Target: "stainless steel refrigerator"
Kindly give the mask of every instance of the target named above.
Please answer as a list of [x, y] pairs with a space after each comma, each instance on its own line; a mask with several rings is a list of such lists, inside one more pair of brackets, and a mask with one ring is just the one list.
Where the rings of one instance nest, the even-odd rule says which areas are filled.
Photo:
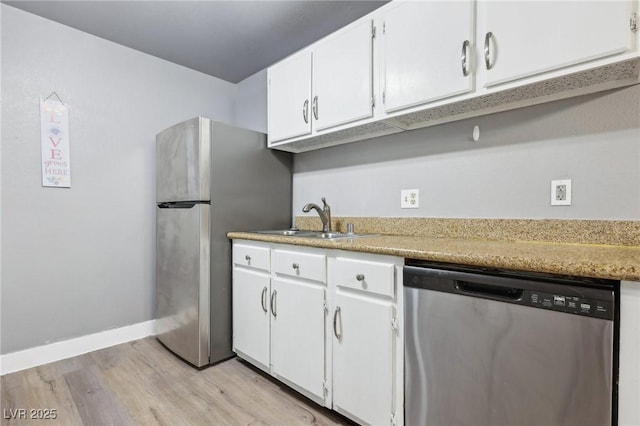
[[185, 360], [198, 367], [217, 362], [233, 356], [231, 348], [231, 244], [225, 233], [234, 230], [278, 229], [291, 227], [291, 154], [266, 149], [266, 135], [253, 131], [237, 128], [197, 116], [167, 129], [156, 135], [156, 197], [157, 201], [156, 256], [156, 307], [157, 337], [166, 347]]

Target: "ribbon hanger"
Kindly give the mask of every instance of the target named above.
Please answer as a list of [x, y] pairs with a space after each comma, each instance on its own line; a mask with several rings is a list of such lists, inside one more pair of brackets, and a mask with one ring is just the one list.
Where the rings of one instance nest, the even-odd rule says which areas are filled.
[[54, 91], [48, 96], [48, 97], [44, 99], [45, 103], [50, 98], [55, 95], [59, 102], [64, 105], [64, 103], [58, 94]]

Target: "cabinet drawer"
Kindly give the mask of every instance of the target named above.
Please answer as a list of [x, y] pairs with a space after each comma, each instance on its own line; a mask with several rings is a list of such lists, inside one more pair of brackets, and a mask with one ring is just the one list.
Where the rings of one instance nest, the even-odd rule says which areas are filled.
[[390, 263], [373, 262], [343, 258], [337, 258], [334, 263], [335, 269], [333, 276], [336, 285], [339, 287], [356, 289], [391, 297], [394, 298], [394, 265]]
[[270, 271], [270, 252], [269, 248], [263, 247], [258, 247], [240, 244], [234, 244], [233, 249], [233, 261], [235, 266], [243, 266], [266, 271]]
[[322, 282], [326, 282], [326, 256], [318, 254], [302, 253], [283, 250], [274, 250], [273, 255], [273, 271], [277, 274], [309, 279]]

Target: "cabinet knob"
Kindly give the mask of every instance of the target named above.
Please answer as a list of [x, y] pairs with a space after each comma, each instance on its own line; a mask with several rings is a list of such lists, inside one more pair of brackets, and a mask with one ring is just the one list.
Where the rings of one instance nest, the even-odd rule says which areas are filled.
[[364, 274], [357, 274], [356, 276], [356, 280], [359, 281], [364, 281], [365, 279], [365, 278]]
[[292, 266], [293, 269], [295, 270], [299, 270], [299, 264], [297, 263], [293, 263]]
[[251, 260], [251, 256], [249, 255], [245, 255], [245, 260], [249, 261]]

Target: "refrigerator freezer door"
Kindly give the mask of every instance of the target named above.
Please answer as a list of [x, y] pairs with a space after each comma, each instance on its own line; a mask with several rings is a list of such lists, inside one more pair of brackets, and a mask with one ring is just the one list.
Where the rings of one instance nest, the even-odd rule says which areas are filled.
[[209, 332], [209, 317], [210, 247], [209, 234], [210, 208], [208, 204], [184, 204], [174, 208], [157, 208], [156, 316], [157, 320], [157, 338], [168, 348], [187, 361], [198, 367], [208, 364], [210, 343]]
[[210, 201], [210, 145], [211, 121], [205, 118], [197, 117], [176, 125], [163, 131], [156, 136], [156, 198], [158, 203], [188, 201]]

